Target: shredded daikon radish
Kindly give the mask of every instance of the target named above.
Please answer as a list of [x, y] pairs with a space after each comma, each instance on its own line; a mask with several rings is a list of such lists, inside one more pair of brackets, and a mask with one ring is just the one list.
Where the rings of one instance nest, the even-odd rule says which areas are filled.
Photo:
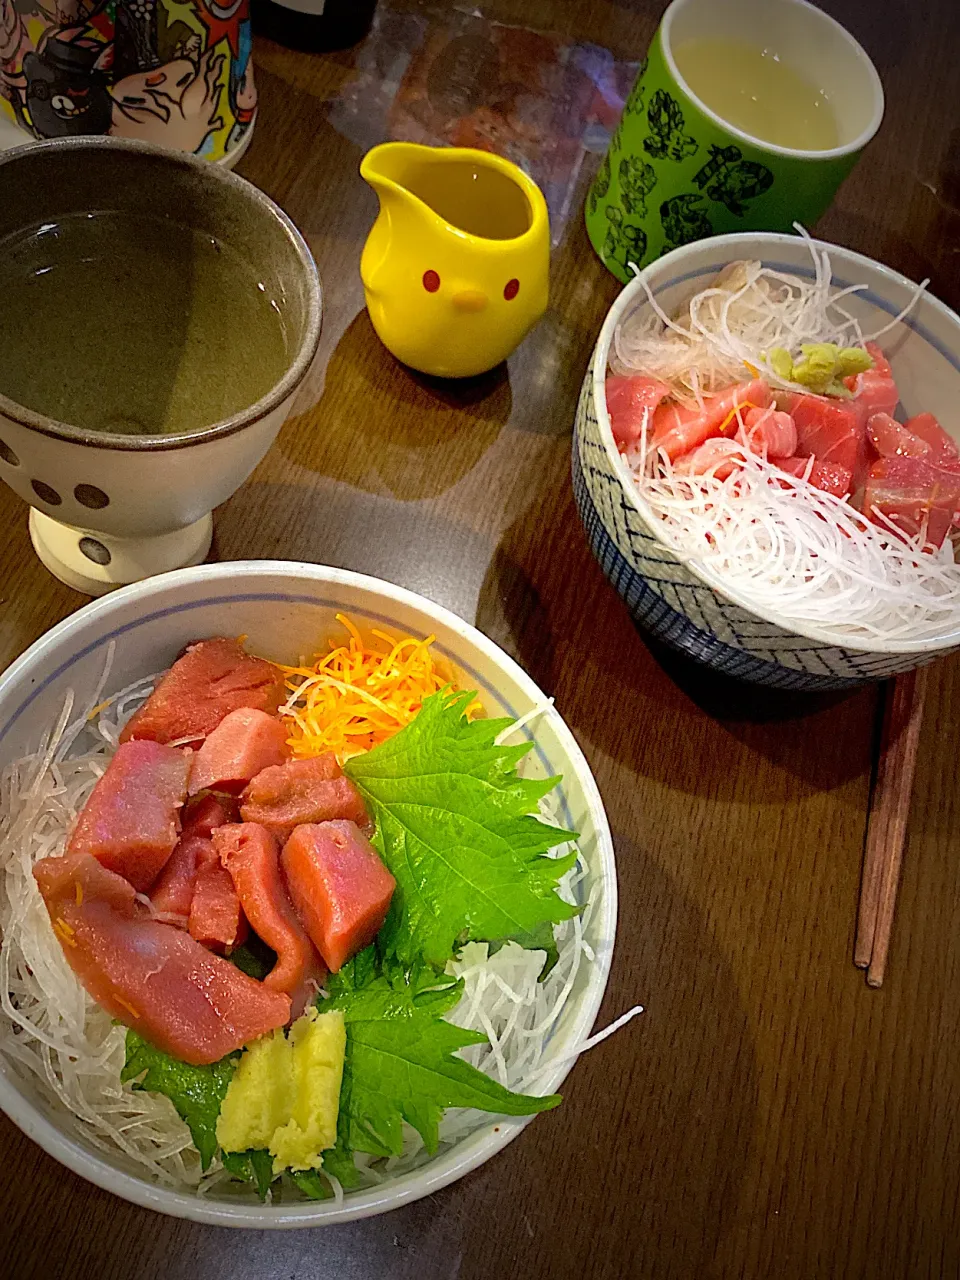
[[[216, 1159], [204, 1174], [188, 1129], [166, 1097], [134, 1089], [120, 1081], [127, 1032], [88, 996], [68, 965], [32, 875], [32, 866], [42, 858], [61, 854], [72, 825], [115, 750], [122, 727], [151, 691], [157, 677], [146, 677], [102, 702], [113, 650], [89, 706], [74, 718], [74, 695], [68, 695], [57, 721], [34, 753], [7, 766], [0, 775], [0, 1051], [24, 1082], [64, 1108], [65, 1122], [77, 1136], [115, 1158], [131, 1172], [175, 1188], [253, 1200], [252, 1190], [230, 1179]], [[588, 900], [581, 914], [555, 928], [559, 960], [544, 982], [537, 981], [546, 955], [510, 944], [488, 957], [486, 944], [470, 944], [450, 967], [466, 983], [463, 999], [449, 1017], [460, 1025], [483, 1029], [489, 1042], [468, 1048], [464, 1056], [514, 1089], [535, 1086], [550, 1058], [548, 1043], [572, 997], [580, 967], [596, 958], [583, 936], [596, 905]], [[360, 1155], [356, 1159], [365, 1182], [371, 1186], [396, 1177], [429, 1158], [416, 1132], [405, 1125], [406, 1148], [402, 1157], [386, 1161]], [[446, 1147], [492, 1121], [487, 1113], [451, 1110], [440, 1124], [441, 1143]], [[582, 856], [561, 883], [560, 893], [569, 902], [581, 901], [586, 868]], [[540, 803], [545, 820], [558, 823], [557, 803], [549, 797]], [[336, 1203], [343, 1200], [343, 1188], [328, 1178]], [[525, 722], [550, 709], [545, 703], [530, 712]]]
[[[950, 541], [938, 550], [924, 549], [923, 536], [908, 541], [889, 521], [866, 519], [847, 502], [812, 486], [808, 475], [793, 477], [744, 446], [731, 475], [721, 480], [714, 469], [691, 476], [649, 443], [646, 425], [636, 446], [626, 456], [644, 512], [660, 538], [695, 571], [748, 608], [792, 626], [813, 626], [834, 643], [938, 640], [960, 631], [960, 573]], [[828, 254], [807, 237], [815, 269], [813, 281], [765, 268], [758, 262], [739, 263], [686, 302], [681, 321], [667, 315], [644, 281], [647, 302], [626, 316], [615, 333], [610, 367], [619, 372], [638, 372], [667, 381], [679, 401], [691, 404], [758, 373], [776, 390], [809, 392], [809, 388], [778, 376], [766, 356], [778, 346], [799, 357], [801, 344], [827, 342], [856, 347], [896, 325], [916, 303], [926, 281], [891, 323], [869, 336], [839, 303], [861, 285], [835, 291]], [[739, 417], [738, 439], [745, 444], [743, 420]]]
[[763, 267], [759, 261], [730, 264], [739, 270], [731, 277], [729, 267], [713, 284], [696, 292], [684, 306], [681, 319], [667, 315], [641, 274], [646, 300], [620, 322], [615, 332], [610, 364], [617, 373], [641, 372], [669, 383], [681, 403], [702, 403], [702, 397], [744, 379], [747, 372], [760, 373], [773, 388], [809, 392], [809, 388], [782, 377], [769, 365], [767, 352], [782, 347], [799, 359], [801, 344], [834, 343], [841, 347], [859, 346], [888, 332], [911, 311], [928, 283], [925, 279], [899, 314], [875, 333], [863, 335], [857, 321], [839, 304], [847, 296], [868, 287], [857, 284], [842, 290], [833, 289], [829, 254], [805, 234], [816, 272], [812, 280]]

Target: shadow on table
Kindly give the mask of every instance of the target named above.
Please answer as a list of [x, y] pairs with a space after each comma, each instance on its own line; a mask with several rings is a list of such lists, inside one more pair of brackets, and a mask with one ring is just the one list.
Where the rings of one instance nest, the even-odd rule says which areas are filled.
[[300, 486], [291, 481], [251, 480], [217, 512], [215, 542], [211, 559], [227, 560], [253, 558], [300, 560], [369, 574], [418, 592], [468, 619], [474, 616], [480, 579], [490, 556], [490, 540], [422, 505], [400, 504], [379, 495], [363, 492], [325, 478]]
[[726, 1225], [734, 1220], [757, 1126], [758, 1078], [754, 1039], [733, 969], [714, 943], [707, 921], [674, 880], [638, 843], [615, 831], [621, 918], [611, 980], [596, 1026], [601, 1028], [639, 1001], [645, 1012], [579, 1061], [561, 1091], [565, 1102], [556, 1114], [540, 1118], [501, 1158], [478, 1172], [472, 1201], [485, 1211], [471, 1214], [465, 1234], [462, 1277], [580, 1275], [600, 1280], [634, 1276], [694, 1277], [707, 1275]]
[[[873, 722], [874, 690], [807, 695], [769, 690], [720, 676], [652, 640], [636, 627], [590, 552], [568, 488], [553, 506], [538, 504], [509, 526], [493, 555], [478, 601], [477, 625], [511, 653], [547, 693], [556, 697], [558, 708], [576, 733], [635, 773], [691, 793], [712, 796], [733, 794], [735, 770], [755, 751], [813, 789], [829, 790], [869, 769], [870, 734], [858, 734], [858, 718], [847, 711], [860, 698], [868, 705], [856, 714]], [[775, 802], [791, 789], [788, 777], [771, 776], [767, 802]]]
[[326, 366], [322, 396], [310, 409], [287, 422], [278, 439], [278, 448], [293, 463], [367, 491], [385, 493], [406, 503], [436, 497], [462, 480], [492, 445], [510, 416], [512, 400], [506, 363], [479, 377], [454, 380], [431, 378], [408, 369], [384, 351], [365, 309], [348, 325]]

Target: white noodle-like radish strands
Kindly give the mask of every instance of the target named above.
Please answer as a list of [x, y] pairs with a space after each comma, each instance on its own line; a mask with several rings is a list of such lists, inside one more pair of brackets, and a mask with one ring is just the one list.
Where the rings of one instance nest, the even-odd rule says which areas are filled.
[[[938, 640], [960, 629], [960, 573], [949, 542], [937, 551], [925, 550], [922, 537], [906, 540], [889, 520], [869, 521], [846, 502], [809, 484], [813, 459], [800, 479], [782, 472], [764, 457], [748, 450], [727, 479], [717, 478], [717, 465], [698, 475], [686, 474], [650, 444], [645, 423], [639, 441], [625, 457], [642, 503], [659, 537], [685, 562], [750, 608], [792, 626], [814, 625], [833, 642]], [[744, 263], [735, 288], [708, 286], [688, 300], [689, 329], [670, 319], [643, 279], [647, 301], [622, 320], [615, 333], [611, 363], [616, 372], [637, 372], [666, 381], [681, 403], [702, 404], [702, 396], [759, 374], [778, 392], [810, 390], [776, 374], [766, 356], [775, 347], [785, 347], [796, 359], [803, 343], [834, 342], [841, 346], [861, 345], [894, 327], [916, 304], [928, 282], [924, 282], [890, 325], [868, 336], [840, 302], [864, 287], [857, 284], [833, 291], [829, 256], [806, 236], [815, 268], [813, 281], [762, 267], [759, 262]]]
[[[89, 706], [73, 720], [74, 694], [68, 694], [56, 724], [32, 755], [10, 763], [0, 775], [0, 1050], [13, 1071], [57, 1101], [66, 1112], [65, 1128], [157, 1183], [206, 1195], [230, 1179], [217, 1158], [204, 1174], [188, 1129], [167, 1098], [121, 1084], [126, 1032], [88, 996], [70, 968], [52, 928], [31, 871], [40, 858], [62, 854], [69, 830], [116, 748], [122, 726], [151, 691], [157, 677], [143, 678], [101, 703], [110, 668], [106, 665]], [[485, 944], [469, 944], [448, 970], [464, 979], [464, 996], [449, 1018], [460, 1025], [483, 1030], [488, 1040], [464, 1051], [464, 1058], [513, 1089], [535, 1091], [536, 1080], [550, 1062], [549, 1038], [570, 1001], [581, 963], [594, 963], [595, 955], [582, 936], [596, 907], [589, 899], [579, 915], [555, 927], [559, 961], [543, 982], [538, 981], [546, 956], [509, 942], [491, 957]], [[404, 1153], [388, 1162], [359, 1154], [356, 1161], [365, 1185], [380, 1185], [429, 1160], [417, 1132], [404, 1124]], [[440, 1122], [441, 1143], [446, 1147], [493, 1121], [488, 1113], [451, 1109]], [[582, 856], [560, 884], [561, 897], [575, 903], [586, 869]], [[552, 699], [533, 708], [501, 736], [507, 738], [552, 709]], [[544, 820], [559, 826], [554, 797], [540, 802]], [[254, 1191], [233, 1184], [230, 1195], [255, 1202]], [[343, 1187], [325, 1173], [336, 1204], [343, 1202]]]

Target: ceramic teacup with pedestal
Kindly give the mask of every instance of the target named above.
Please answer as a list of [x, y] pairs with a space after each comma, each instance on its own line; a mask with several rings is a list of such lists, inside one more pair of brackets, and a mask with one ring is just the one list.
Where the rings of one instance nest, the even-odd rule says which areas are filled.
[[[215, 166], [145, 144], [105, 139], [71, 139], [32, 146], [0, 155], [0, 284], [14, 282], [0, 299], [0, 338], [8, 357], [0, 360], [0, 477], [31, 505], [30, 533], [39, 558], [61, 581], [93, 595], [165, 570], [201, 562], [210, 548], [213, 509], [236, 491], [271, 446], [318, 347], [321, 318], [321, 282], [308, 248], [289, 218], [255, 186]], [[65, 270], [65, 315], [40, 319], [45, 273], [66, 267], [87, 241], [86, 219], [106, 218], [95, 234], [105, 266], [82, 297], [85, 277]], [[96, 323], [115, 319], [109, 289], [121, 291], [125, 321], [114, 333], [115, 350], [96, 348]], [[76, 404], [79, 423], [50, 413], [49, 405]], [[267, 315], [272, 326], [262, 334], [251, 332], [249, 316]], [[164, 256], [182, 242], [186, 247], [164, 278]], [[78, 378], [76, 342], [93, 352]], [[205, 420], [202, 408], [226, 404], [230, 411]], [[28, 300], [19, 310], [8, 303], [12, 292]], [[164, 413], [179, 397], [180, 415]], [[56, 383], [62, 367], [72, 385]], [[51, 247], [38, 251], [38, 238], [47, 237]]]

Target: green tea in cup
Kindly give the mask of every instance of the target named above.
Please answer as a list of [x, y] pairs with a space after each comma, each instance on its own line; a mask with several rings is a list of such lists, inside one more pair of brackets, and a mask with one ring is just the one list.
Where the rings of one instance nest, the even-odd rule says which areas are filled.
[[290, 361], [286, 325], [271, 281], [224, 240], [168, 217], [101, 211], [72, 213], [18, 231], [0, 241], [0, 389], [14, 401], [35, 412], [88, 431], [137, 435], [180, 434], [203, 430], [259, 401], [282, 377]]
[[744, 133], [781, 147], [809, 151], [827, 151], [839, 145], [840, 135], [833, 106], [816, 80], [807, 78], [773, 51], [758, 44], [719, 37], [694, 38], [674, 48], [674, 60], [680, 75], [695, 96], [723, 120]]
[[606, 266], [622, 281], [662, 253], [710, 235], [745, 230], [789, 231], [795, 222], [812, 226], [828, 206], [836, 190], [878, 128], [883, 115], [883, 92], [877, 73], [861, 47], [837, 22], [804, 0], [673, 0], [664, 14], [587, 199], [585, 214], [589, 238]]

